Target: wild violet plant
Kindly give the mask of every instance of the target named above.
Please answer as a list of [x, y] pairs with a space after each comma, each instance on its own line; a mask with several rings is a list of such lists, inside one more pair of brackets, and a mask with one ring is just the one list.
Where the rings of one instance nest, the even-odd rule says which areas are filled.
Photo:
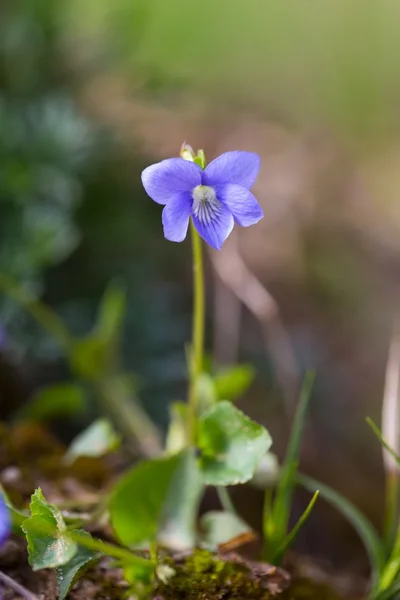
[[[225, 154], [206, 166], [204, 153], [200, 151], [196, 154], [185, 144], [181, 150], [181, 158], [169, 159], [145, 169], [142, 179], [146, 191], [154, 201], [165, 205], [163, 212], [164, 236], [173, 241], [182, 241], [186, 236], [190, 221], [193, 247], [194, 295], [193, 338], [189, 358], [189, 388], [188, 403], [179, 405], [171, 424], [176, 440], [169, 436], [170, 443], [166, 453], [158, 459], [144, 462], [135, 467], [123, 477], [111, 494], [109, 507], [111, 522], [119, 540], [130, 547], [147, 542], [154, 544], [158, 541], [175, 548], [193, 547], [197, 543], [196, 524], [198, 507], [206, 485], [221, 487], [245, 482], [251, 479], [260, 461], [271, 445], [271, 439], [266, 429], [249, 419], [228, 400], [205, 395], [202, 391], [204, 380], [204, 287], [201, 237], [218, 250], [231, 231], [235, 221], [240, 225], [247, 226], [260, 220], [263, 212], [249, 189], [255, 181], [259, 168], [259, 158], [256, 154], [235, 152]], [[153, 511], [132, 506], [132, 498], [140, 488], [144, 495], [153, 499]]]
[[[272, 440], [267, 430], [249, 418], [233, 404], [235, 393], [252, 379], [245, 367], [235, 366], [226, 372], [213, 375], [206, 373], [204, 355], [204, 327], [205, 315], [202, 240], [219, 250], [235, 225], [247, 226], [257, 223], [264, 214], [250, 190], [258, 174], [260, 162], [256, 154], [245, 152], [228, 152], [206, 165], [204, 151], [195, 152], [184, 143], [180, 158], [165, 160], [144, 170], [142, 178], [145, 189], [153, 200], [164, 206], [162, 218], [165, 238], [174, 241], [183, 241], [191, 224], [193, 253], [194, 295], [193, 337], [188, 356], [189, 389], [187, 402], [174, 403], [165, 448], [155, 455], [136, 464], [124, 474], [95, 511], [108, 515], [118, 546], [93, 537], [84, 529], [86, 521], [63, 513], [59, 507], [48, 503], [39, 488], [32, 496], [29, 511], [18, 511], [8, 503], [15, 527], [27, 537], [30, 564], [34, 570], [49, 568], [56, 569], [60, 600], [65, 598], [74, 582], [87, 566], [105, 555], [113, 558], [137, 593], [145, 593], [157, 578], [165, 582], [175, 573], [164, 563], [162, 549], [185, 550], [199, 546], [213, 550], [229, 538], [249, 531], [249, 527], [236, 513], [225, 487], [250, 481], [269, 450]], [[114, 290], [106, 295], [97, 326], [91, 335], [76, 341], [55, 316], [46, 307], [25, 297], [21, 291], [0, 278], [0, 284], [60, 340], [69, 359], [72, 372], [106, 398], [108, 408], [112, 398], [118, 404], [122, 397], [113, 393], [116, 376], [114, 356], [121, 315], [121, 298]], [[297, 525], [288, 533], [288, 520], [296, 474], [301, 431], [310, 390], [308, 377], [300, 402], [287, 455], [273, 500], [267, 491], [264, 516], [265, 558], [278, 563], [315, 503], [316, 494]], [[114, 432], [101, 422], [94, 425], [71, 446], [67, 459], [95, 444], [105, 448], [116, 443]], [[198, 507], [207, 486], [216, 486], [223, 509], [204, 515], [198, 528]], [[44, 398], [38, 398], [34, 407], [42, 406]], [[137, 422], [133, 422], [133, 430], [137, 433]]]

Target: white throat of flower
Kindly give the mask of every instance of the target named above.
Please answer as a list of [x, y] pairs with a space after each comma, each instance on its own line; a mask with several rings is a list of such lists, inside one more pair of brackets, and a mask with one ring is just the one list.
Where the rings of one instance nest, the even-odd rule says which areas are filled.
[[192, 196], [193, 200], [192, 211], [193, 215], [201, 222], [208, 225], [214, 220], [218, 219], [221, 209], [221, 204], [217, 197], [214, 189], [209, 186], [199, 185], [193, 189]]

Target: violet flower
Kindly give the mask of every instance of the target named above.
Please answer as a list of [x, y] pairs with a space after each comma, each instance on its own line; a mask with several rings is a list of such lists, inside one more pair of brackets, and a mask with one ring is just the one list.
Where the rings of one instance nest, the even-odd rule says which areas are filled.
[[242, 151], [235, 151], [222, 154], [208, 165], [204, 170], [193, 161], [180, 158], [167, 159], [146, 168], [142, 174], [143, 185], [148, 195], [156, 202], [165, 206], [162, 215], [162, 220], [165, 238], [171, 241], [182, 242], [186, 237], [190, 216], [199, 235], [209, 244], [219, 250], [231, 232], [235, 222], [239, 225], [245, 227], [255, 224], [263, 217], [263, 212], [254, 195], [249, 191], [256, 179], [260, 168], [260, 160], [258, 154]]
[[3, 497], [0, 492], [0, 547], [2, 546], [8, 537], [11, 531], [11, 521], [9, 511], [6, 505]]

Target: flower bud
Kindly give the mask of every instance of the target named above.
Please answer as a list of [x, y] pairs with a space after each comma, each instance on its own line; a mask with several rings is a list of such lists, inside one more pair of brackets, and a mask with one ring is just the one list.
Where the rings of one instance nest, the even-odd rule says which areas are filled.
[[195, 158], [195, 154], [193, 149], [190, 145], [185, 142], [184, 142], [181, 147], [180, 152], [180, 157], [184, 159], [189, 161], [194, 162]]

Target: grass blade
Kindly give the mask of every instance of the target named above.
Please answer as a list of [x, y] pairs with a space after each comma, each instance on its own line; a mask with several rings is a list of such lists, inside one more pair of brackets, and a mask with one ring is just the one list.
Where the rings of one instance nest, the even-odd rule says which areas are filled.
[[373, 587], [376, 585], [383, 570], [385, 565], [385, 558], [384, 549], [380, 539], [376, 531], [372, 525], [361, 512], [352, 503], [339, 493], [328, 486], [317, 481], [305, 475], [298, 475], [297, 480], [303, 487], [312, 492], [319, 490], [320, 494], [324, 499], [338, 510], [350, 523], [355, 529], [363, 543], [369, 557], [371, 566]]
[[316, 490], [306, 508], [299, 519], [278, 549], [277, 552], [280, 560], [283, 556], [287, 549], [294, 541], [299, 531], [309, 516], [314, 506], [319, 495], [319, 490]]
[[295, 484], [300, 446], [306, 413], [311, 395], [311, 391], [314, 380], [314, 372], [307, 372], [302, 388], [299, 401], [294, 420], [285, 460], [283, 464], [272, 511], [264, 516], [264, 534], [266, 550], [265, 557], [274, 564], [278, 561], [278, 550], [287, 536], [288, 525], [293, 491]]
[[369, 425], [376, 436], [387, 451], [391, 455], [399, 467], [400, 465], [400, 457], [392, 447], [388, 443], [383, 437], [382, 433], [377, 425], [373, 422], [371, 418], [367, 417], [366, 420], [367, 424]]

